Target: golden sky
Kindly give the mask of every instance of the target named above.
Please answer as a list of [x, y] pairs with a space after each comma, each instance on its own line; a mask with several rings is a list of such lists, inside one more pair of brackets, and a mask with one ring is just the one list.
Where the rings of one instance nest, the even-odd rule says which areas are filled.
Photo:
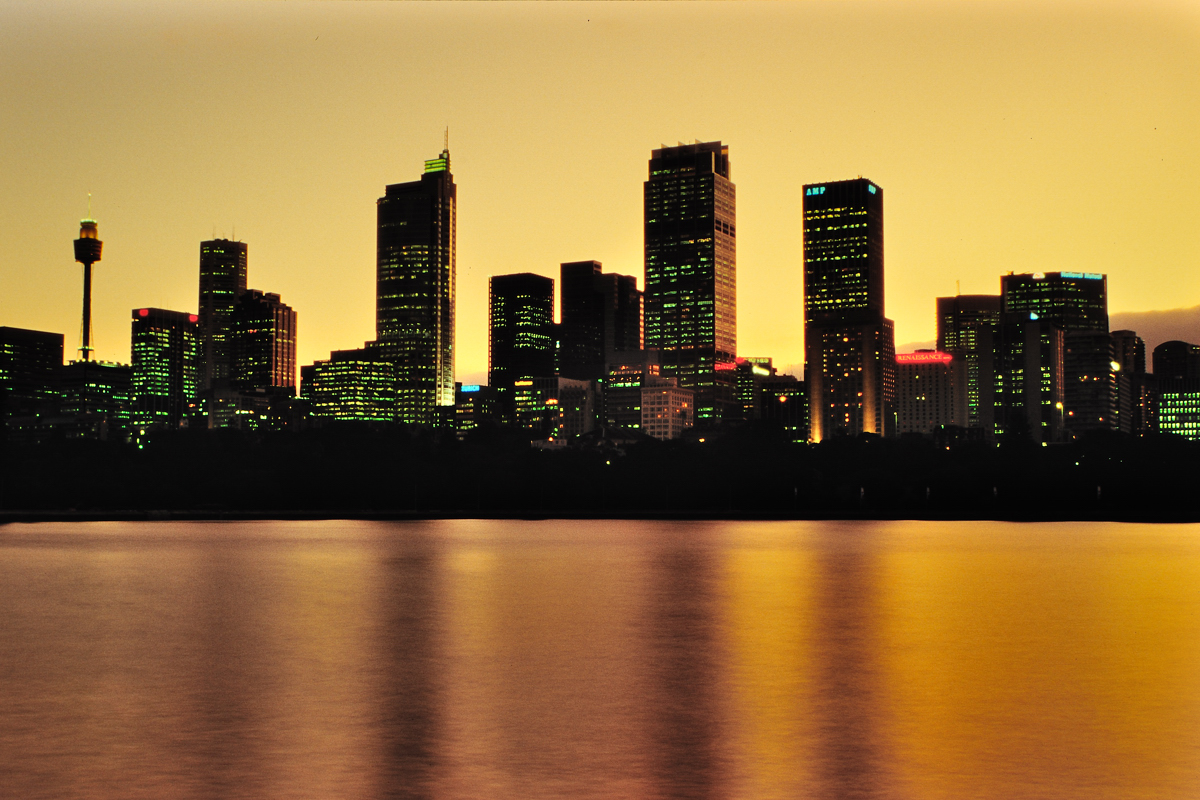
[[299, 312], [299, 361], [304, 364], [374, 337], [375, 203], [387, 184], [416, 179], [449, 128], [453, 172], [459, 188], [457, 364], [459, 379], [480, 379], [487, 366], [487, 277], [526, 270], [557, 277], [559, 262], [597, 258], [611, 271], [642, 276], [642, 187], [650, 151], [666, 142], [719, 139], [728, 144], [738, 199], [738, 352], [788, 366], [802, 361], [801, 184], [863, 175], [885, 188], [886, 304], [900, 343], [934, 338], [936, 295], [997, 292], [1002, 272], [1073, 270], [1108, 273], [1111, 311], [1140, 311], [1200, 305], [1200, 3], [1160, 2], [534, 3], [3, 3], [0, 16], [0, 324], [64, 332], [69, 358], [78, 346], [82, 278], [71, 249], [90, 191], [106, 250], [95, 274], [94, 323], [98, 358], [129, 360], [129, 309], [140, 306], [196, 310], [199, 242], [216, 234], [249, 242], [250, 287], [278, 293]]

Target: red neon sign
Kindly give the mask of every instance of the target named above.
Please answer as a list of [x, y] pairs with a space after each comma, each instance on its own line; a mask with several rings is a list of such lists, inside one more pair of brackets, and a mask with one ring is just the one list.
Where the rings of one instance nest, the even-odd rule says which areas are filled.
[[138, 313], [139, 317], [147, 317], [149, 312], [149, 310], [144, 308], [143, 309], [139, 309], [137, 313]]
[[953, 354], [935, 351], [929, 351], [925, 352], [921, 352], [902, 354], [898, 354], [894, 357], [897, 363], [915, 363], [919, 364], [938, 363], [948, 364], [952, 362], [953, 358]]
[[715, 371], [727, 371], [736, 369], [737, 365], [736, 363], [726, 362], [719, 362], [715, 364]]
[[198, 315], [193, 314], [189, 314], [189, 322], [193, 322], [194, 323], [198, 321]]

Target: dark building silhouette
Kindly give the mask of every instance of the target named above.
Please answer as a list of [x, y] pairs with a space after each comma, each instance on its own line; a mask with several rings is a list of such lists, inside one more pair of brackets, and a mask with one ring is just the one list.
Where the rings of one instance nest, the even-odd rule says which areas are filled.
[[81, 359], [85, 361], [90, 360], [93, 349], [92, 345], [91, 302], [92, 269], [95, 262], [101, 260], [102, 242], [98, 237], [98, 223], [91, 218], [82, 220], [79, 237], [74, 243], [74, 250], [76, 261], [84, 265], [84, 280], [83, 297]]
[[486, 385], [456, 383], [455, 421], [454, 426], [458, 438], [462, 439], [471, 431], [484, 426], [498, 424], [500, 420], [494, 388]]
[[200, 339], [200, 390], [227, 389], [231, 378], [233, 357], [231, 335], [235, 305], [238, 299], [247, 289], [248, 249], [247, 243], [222, 239], [201, 242], [200, 247], [198, 328]]
[[8, 420], [17, 417], [45, 416], [54, 413], [58, 398], [60, 371], [63, 365], [64, 338], [63, 334], [9, 327], [0, 327], [0, 437], [4, 436], [4, 427]]
[[550, 278], [530, 273], [491, 276], [489, 280], [489, 385], [494, 389], [505, 420], [512, 422], [516, 411], [514, 389], [517, 380], [555, 377], [554, 281]]
[[155, 427], [184, 427], [192, 415], [198, 391], [200, 352], [200, 336], [198, 328], [198, 315], [154, 308], [140, 308], [132, 311], [131, 363], [132, 369], [133, 426], [140, 432]]
[[599, 261], [561, 263], [560, 291], [561, 295], [561, 318], [559, 334], [558, 372], [565, 377], [584, 380], [601, 380], [605, 377], [608, 359], [616, 352], [642, 349], [642, 293], [638, 290], [636, 277], [603, 273]]
[[815, 442], [836, 434], [856, 435], [865, 432], [889, 436], [895, 429], [895, 351], [893, 322], [884, 316], [884, 249], [882, 189], [867, 179], [857, 179], [804, 186], [804, 228], [806, 381], [809, 393], [810, 438]]
[[1064, 397], [1065, 413], [1064, 424], [1067, 430], [1076, 433], [1091, 430], [1118, 430], [1121, 426], [1119, 408], [1120, 398], [1120, 364], [1116, 361], [1111, 336], [1107, 331], [1067, 331], [1064, 336]]
[[661, 375], [658, 351], [650, 349], [619, 352], [613, 354], [608, 366], [604, 392], [602, 400], [603, 406], [601, 417], [605, 426], [633, 431], [641, 430], [642, 413], [641, 408], [642, 386]]
[[1064, 332], [1047, 321], [1030, 319], [1030, 314], [1004, 313], [997, 331], [994, 350], [995, 370], [995, 406], [994, 413], [995, 435], [1002, 439], [1013, 440], [1025, 439], [1044, 444], [1062, 440], [1064, 427]]
[[955, 354], [964, 362], [967, 410], [963, 427], [985, 430], [990, 437], [994, 429], [994, 340], [1002, 309], [1001, 297], [997, 295], [959, 295], [937, 298], [937, 351]]
[[808, 393], [804, 382], [788, 374], [776, 374], [762, 381], [761, 418], [764, 422], [782, 428], [793, 442], [808, 441], [810, 427], [808, 409]]
[[677, 377], [681, 387], [695, 390], [695, 424], [702, 426], [722, 419], [735, 409], [731, 374], [718, 372], [718, 364], [734, 364], [736, 353], [736, 238], [735, 187], [731, 180], [728, 147], [718, 141], [654, 149], [649, 163], [649, 179], [644, 183], [645, 347], [659, 350], [663, 377]]
[[418, 181], [388, 185], [383, 196], [377, 202], [377, 342], [381, 356], [396, 365], [396, 421], [426, 425], [438, 424], [441, 407], [454, 407], [454, 343], [456, 260], [456, 186], [451, 173], [449, 150], [443, 150], [439, 157], [425, 162], [425, 172]]
[[1187, 342], [1172, 340], [1160, 344], [1152, 351], [1152, 367], [1155, 378], [1159, 381], [1193, 381], [1200, 380], [1200, 346]]
[[232, 352], [232, 385], [238, 392], [260, 392], [270, 395], [296, 395], [296, 338], [297, 316], [293, 309], [282, 302], [280, 296], [249, 289], [239, 297], [235, 305], [231, 328]]
[[366, 347], [356, 350], [333, 351], [327, 360], [304, 366], [301, 370], [301, 397], [311, 403], [312, 416], [340, 421], [390, 422], [396, 419], [397, 392], [396, 369], [394, 363], [384, 358], [377, 347]]

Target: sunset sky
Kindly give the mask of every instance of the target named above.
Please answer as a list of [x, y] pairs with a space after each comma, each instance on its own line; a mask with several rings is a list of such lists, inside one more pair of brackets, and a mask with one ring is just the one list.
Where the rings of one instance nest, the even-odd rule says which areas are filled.
[[0, 325], [64, 332], [69, 359], [79, 345], [82, 278], [71, 248], [90, 193], [105, 248], [94, 282], [94, 327], [98, 358], [129, 361], [129, 310], [140, 305], [196, 311], [199, 241], [217, 236], [248, 241], [250, 287], [278, 293], [299, 313], [299, 361], [303, 364], [374, 338], [375, 204], [386, 184], [409, 181], [440, 151], [447, 125], [458, 198], [457, 372], [461, 380], [481, 380], [487, 367], [487, 277], [530, 270], [557, 278], [559, 262], [597, 258], [610, 271], [642, 277], [642, 188], [651, 148], [695, 139], [728, 143], [737, 192], [738, 352], [788, 366], [803, 361], [801, 184], [863, 175], [885, 188], [886, 303], [900, 343], [933, 339], [937, 295], [997, 292], [1002, 272], [1072, 270], [1108, 273], [1111, 312], [1145, 311], [1200, 306], [1200, 3], [1023, 2], [569, 3], [8, 3], [0, 8]]

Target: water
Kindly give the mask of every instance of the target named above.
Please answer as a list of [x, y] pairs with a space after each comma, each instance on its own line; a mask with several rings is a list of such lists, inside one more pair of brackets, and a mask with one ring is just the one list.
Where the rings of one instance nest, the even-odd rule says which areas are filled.
[[1200, 529], [1193, 526], [967, 523], [737, 523], [442, 521], [435, 522], [95, 523], [12, 525], [0, 528], [0, 797], [24, 798], [1157, 798], [1200, 798]]

